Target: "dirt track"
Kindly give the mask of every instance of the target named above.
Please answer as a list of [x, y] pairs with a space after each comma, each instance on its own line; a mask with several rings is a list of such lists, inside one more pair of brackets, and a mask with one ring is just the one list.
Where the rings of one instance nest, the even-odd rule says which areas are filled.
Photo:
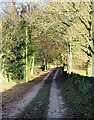
[[61, 94], [61, 92], [58, 86], [58, 85], [61, 85], [56, 83], [58, 83], [58, 81], [63, 80], [62, 76], [62, 72], [61, 68], [56, 68], [50, 72], [39, 81], [41, 82], [39, 82], [32, 87], [27, 94], [23, 95], [21, 99], [16, 100], [8, 105], [6, 109], [6, 112], [4, 109], [3, 118], [21, 118], [19, 119], [28, 118], [48, 118], [46, 119], [55, 118], [64, 118], [68, 116], [68, 107], [67, 107], [65, 102]]

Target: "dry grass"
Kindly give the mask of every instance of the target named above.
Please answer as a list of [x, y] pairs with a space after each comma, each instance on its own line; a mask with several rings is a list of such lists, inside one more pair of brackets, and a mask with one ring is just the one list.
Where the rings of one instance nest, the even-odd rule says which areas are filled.
[[[78, 74], [83, 75], [81, 76], [86, 76], [86, 71], [81, 69], [72, 69], [72, 72]], [[89, 71], [88, 76], [92, 76], [92, 68], [89, 68], [88, 71], [88, 73]]]
[[[0, 92], [3, 92], [10, 89], [14, 89], [12, 88], [18, 84], [26, 83], [25, 82], [25, 80], [22, 80], [18, 81], [20, 80], [17, 80], [8, 82], [6, 81], [0, 82]], [[30, 76], [29, 81], [31, 81], [35, 79], [35, 78], [47, 73], [49, 71], [42, 71], [41, 69], [35, 68], [34, 73], [34, 75], [32, 76]]]
[[8, 82], [4, 81], [6, 82], [1, 82], [0, 85], [0, 92], [3, 92], [7, 90], [11, 89], [18, 83], [11, 81], [12, 82]]
[[75, 73], [85, 76], [86, 75], [86, 71], [85, 70], [77, 69], [72, 69], [72, 72]]

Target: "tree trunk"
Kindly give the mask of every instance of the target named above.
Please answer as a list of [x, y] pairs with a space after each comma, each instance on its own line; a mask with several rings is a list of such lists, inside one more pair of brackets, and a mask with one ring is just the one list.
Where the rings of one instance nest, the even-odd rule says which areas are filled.
[[33, 76], [34, 66], [34, 62], [35, 56], [33, 54], [32, 58], [31, 69], [31, 76]]
[[[94, 2], [92, 4], [93, 15], [92, 13], [92, 41], [93, 45], [92, 43], [92, 49], [94, 53]], [[92, 75], [94, 78], [94, 54], [93, 52], [92, 55]]]
[[26, 82], [28, 82], [28, 61], [27, 52], [28, 48], [27, 47], [28, 37], [27, 26], [26, 28], [26, 76], [25, 74], [26, 78]]
[[43, 61], [43, 65], [47, 64], [46, 63], [46, 59], [44, 57]]
[[71, 74], [72, 68], [72, 45], [70, 41], [69, 45], [68, 56], [68, 65], [67, 70], [68, 74]]
[[47, 70], [48, 64], [48, 58], [46, 54], [45, 66], [45, 70]]
[[44, 70], [45, 72], [47, 69], [47, 64], [48, 60], [47, 62], [47, 57], [46, 54], [43, 60]]
[[8, 73], [6, 74], [7, 78], [7, 82], [10, 82], [10, 78]]
[[[94, 78], [94, 52], [92, 55], [92, 75]], [[94, 43], [93, 44], [93, 52], [94, 50]], [[94, 40], [92, 41], [94, 42]]]
[[61, 54], [61, 63], [63, 66], [64, 61], [63, 54]]
[[89, 68], [90, 60], [88, 60], [86, 64], [86, 74], [88, 77], [89, 73]]
[[62, 67], [63, 65], [64, 59], [63, 61], [64, 57], [63, 59], [63, 55], [64, 54], [60, 53], [60, 63]]
[[88, 76], [88, 68], [86, 68], [86, 76]]

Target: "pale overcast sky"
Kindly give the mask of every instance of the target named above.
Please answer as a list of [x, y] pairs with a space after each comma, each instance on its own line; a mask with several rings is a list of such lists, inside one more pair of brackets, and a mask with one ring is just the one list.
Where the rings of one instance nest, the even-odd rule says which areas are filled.
[[44, 2], [48, 2], [50, 0], [0, 0], [0, 2], [9, 2], [13, 1], [18, 2], [32, 2], [37, 3]]
[[[49, 2], [47, 1], [56, 2], [57, 1], [66, 2], [70, 1], [75, 2], [81, 2], [82, 1], [87, 2], [85, 1], [89, 2], [91, 1], [89, 0], [0, 0], [0, 2], [9, 2], [13, 1], [18, 2], [29, 2], [40, 3]], [[94, 0], [91, 0], [92, 1], [94, 1]]]

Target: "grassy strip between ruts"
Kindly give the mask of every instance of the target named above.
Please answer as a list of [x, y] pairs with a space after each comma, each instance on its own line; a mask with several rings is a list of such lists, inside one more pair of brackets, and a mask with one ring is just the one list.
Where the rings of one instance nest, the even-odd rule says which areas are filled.
[[82, 75], [72, 73], [70, 77], [69, 81], [67, 81], [67, 73], [64, 73], [63, 75], [66, 79], [64, 91], [66, 100], [67, 101], [69, 102], [71, 108], [73, 108], [75, 112], [75, 116], [73, 117], [78, 118], [83, 118], [87, 119], [90, 118], [94, 118], [94, 108], [93, 110], [94, 106], [94, 78], [92, 77], [80, 76]]
[[19, 115], [18, 114], [17, 119], [20, 118], [21, 119], [26, 118], [27, 120], [27, 118], [31, 119], [36, 118], [47, 118], [47, 113], [49, 101], [50, 91], [51, 84], [53, 75], [51, 74], [49, 77], [44, 83], [43, 87], [40, 89], [38, 94], [37, 95], [29, 105], [30, 106], [27, 106], [23, 112]]

